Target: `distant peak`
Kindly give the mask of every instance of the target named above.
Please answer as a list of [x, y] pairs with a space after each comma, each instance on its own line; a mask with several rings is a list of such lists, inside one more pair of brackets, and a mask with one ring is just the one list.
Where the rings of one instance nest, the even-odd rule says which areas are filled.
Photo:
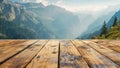
[[35, 7], [46, 7], [41, 3], [20, 3], [26, 6], [27, 7], [32, 7], [30, 8]]

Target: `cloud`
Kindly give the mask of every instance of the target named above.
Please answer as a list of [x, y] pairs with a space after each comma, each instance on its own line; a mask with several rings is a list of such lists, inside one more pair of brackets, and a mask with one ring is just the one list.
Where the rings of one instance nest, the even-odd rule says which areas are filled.
[[54, 3], [54, 5], [59, 6], [66, 9], [67, 10], [73, 12], [84, 11], [88, 11], [93, 12], [100, 11], [107, 8], [109, 6], [105, 5], [70, 5], [65, 3], [64, 0], [59, 0], [61, 1], [56, 1], [58, 2]]
[[46, 6], [49, 5], [49, 2], [45, 0], [36, 0], [37, 3], [41, 3]]
[[30, 2], [37, 3], [41, 3], [46, 6], [50, 4], [49, 3], [47, 0], [18, 0], [21, 2]]
[[67, 10], [74, 12], [75, 11], [74, 8], [69, 5], [66, 5], [63, 0], [59, 0], [61, 1], [57, 1], [57, 2], [53, 4], [55, 5], [66, 9]]
[[120, 4], [120, 0], [21, 0], [19, 1], [26, 2], [32, 2], [41, 3], [46, 6], [52, 4], [66, 9], [67, 10], [74, 12], [83, 11], [90, 11], [94, 12], [103, 10], [107, 8], [111, 5], [111, 6], [115, 5]]

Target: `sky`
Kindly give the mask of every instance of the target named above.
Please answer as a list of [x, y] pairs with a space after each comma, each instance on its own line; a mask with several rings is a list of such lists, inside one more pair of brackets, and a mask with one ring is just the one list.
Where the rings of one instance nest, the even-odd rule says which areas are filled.
[[65, 8], [65, 9], [73, 12], [84, 11], [98, 11], [108, 8], [110, 6], [119, 5], [120, 4], [120, 0], [22, 0], [25, 2], [35, 2], [39, 3], [40, 2], [44, 4], [46, 6], [51, 4], [59, 6]]
[[[120, 0], [47, 0], [47, 2], [52, 3], [58, 6], [60, 6], [67, 9], [68, 10], [75, 12], [79, 11], [98, 11], [108, 8], [109, 6], [116, 5], [120, 4]], [[93, 10], [91, 10], [91, 9], [92, 9]]]

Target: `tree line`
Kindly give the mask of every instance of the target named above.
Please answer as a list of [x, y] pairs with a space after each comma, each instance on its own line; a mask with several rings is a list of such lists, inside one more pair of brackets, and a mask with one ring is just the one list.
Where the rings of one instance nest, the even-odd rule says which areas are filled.
[[120, 39], [120, 22], [116, 16], [114, 18], [113, 25], [109, 28], [107, 28], [107, 24], [104, 20], [104, 23], [101, 29], [101, 31], [100, 35], [96, 36], [93, 36], [93, 39]]

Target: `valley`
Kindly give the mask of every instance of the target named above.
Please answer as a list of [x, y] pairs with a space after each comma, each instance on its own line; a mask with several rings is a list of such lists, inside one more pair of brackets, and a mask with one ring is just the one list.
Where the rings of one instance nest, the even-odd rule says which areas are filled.
[[77, 39], [92, 39], [92, 37], [100, 35], [102, 31], [102, 27], [104, 23], [104, 21], [106, 22], [106, 26], [108, 30], [110, 29], [113, 24], [114, 18], [117, 17], [118, 19], [119, 22], [120, 20], [120, 14], [119, 5], [111, 6], [101, 11], [80, 11], [74, 12], [67, 10], [67, 9], [54, 4], [47, 5], [47, 6], [42, 3], [43, 2], [37, 3], [32, 1], [30, 2], [25, 2], [22, 0], [17, 1], [15, 0], [2, 0], [0, 3], [0, 39]]

